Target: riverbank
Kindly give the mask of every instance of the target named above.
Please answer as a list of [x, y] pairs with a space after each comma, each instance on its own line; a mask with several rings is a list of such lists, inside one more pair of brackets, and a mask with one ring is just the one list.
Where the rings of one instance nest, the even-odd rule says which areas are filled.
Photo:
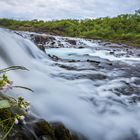
[[32, 27], [29, 28], [22, 26], [18, 27], [16, 27], [12, 28], [14, 27], [10, 28], [12, 27], [7, 28], [12, 30], [19, 31], [25, 31], [26, 33], [26, 31], [42, 34], [47, 34], [55, 36], [59, 35], [57, 36], [70, 37], [75, 37], [82, 38], [86, 39], [99, 40], [102, 42], [107, 42], [119, 44], [122, 44], [123, 47], [134, 47], [139, 48], [140, 46], [140, 37], [137, 37], [132, 39], [132, 38], [130, 39], [129, 37], [126, 39], [122, 37], [116, 38], [118, 37], [114, 38], [116, 37], [110, 38], [94, 37], [90, 37], [82, 36], [78, 35], [80, 36], [73, 36], [65, 35], [62, 33], [63, 34], [59, 33], [55, 33], [48, 31], [45, 30], [44, 32], [44, 30], [36, 29]]
[[140, 47], [140, 14], [139, 10], [132, 14], [127, 14], [119, 15], [116, 17], [111, 18], [107, 17], [95, 19], [75, 20], [67, 19], [63, 20], [49, 21], [36, 20], [24, 21], [9, 19], [0, 19], [0, 27], [8, 28], [13, 30], [26, 31], [41, 33], [47, 33], [47, 34], [63, 36], [68, 37], [76, 37], [92, 39], [96, 39], [118, 43], [123, 43], [129, 46], [131, 46]]

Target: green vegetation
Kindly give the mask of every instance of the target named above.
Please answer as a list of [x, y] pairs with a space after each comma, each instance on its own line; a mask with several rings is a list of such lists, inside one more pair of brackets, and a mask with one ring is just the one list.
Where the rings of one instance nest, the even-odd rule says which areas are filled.
[[18, 97], [18, 99], [15, 99], [6, 94], [7, 92], [8, 91], [15, 87], [14, 85], [13, 87], [13, 82], [9, 80], [6, 74], [6, 72], [13, 70], [21, 69], [22, 70], [27, 70], [26, 68], [18, 66], [14, 66], [12, 67], [11, 67], [3, 69], [0, 70], [0, 138], [1, 140], [5, 140], [6, 138], [11, 132], [15, 126], [16, 125], [20, 123], [21, 124], [25, 122], [24, 120], [26, 115], [29, 113], [29, 103], [25, 101], [22, 97]]
[[111, 41], [115, 42], [124, 43], [136, 46], [140, 46], [140, 10], [136, 10], [134, 14], [123, 14], [116, 17], [111, 18], [107, 17], [95, 19], [75, 20], [68, 19], [66, 20], [46, 21], [31, 20], [33, 21], [20, 21], [9, 19], [0, 19], [0, 26], [15, 30], [32, 31], [37, 32], [50, 33], [48, 34], [67, 36], [76, 37], [80, 37], [94, 39], [98, 39]]

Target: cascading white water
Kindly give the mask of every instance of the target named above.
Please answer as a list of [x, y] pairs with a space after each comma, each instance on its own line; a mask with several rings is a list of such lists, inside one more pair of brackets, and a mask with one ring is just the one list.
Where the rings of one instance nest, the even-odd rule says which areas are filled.
[[[15, 84], [20, 85], [26, 86], [33, 89], [36, 92], [32, 93], [27, 93], [27, 91], [20, 90], [16, 90], [12, 96], [18, 95], [23, 96], [31, 102], [34, 113], [38, 114], [39, 117], [44, 118], [50, 121], [60, 121], [64, 123], [68, 128], [72, 130], [80, 133], [87, 137], [90, 140], [122, 140], [126, 139], [132, 135], [137, 135], [137, 138], [140, 139], [140, 127], [139, 123], [140, 117], [140, 104], [138, 103], [130, 104], [129, 102], [134, 95], [133, 94], [129, 96], [123, 95], [118, 96], [118, 95], [114, 93], [116, 88], [120, 89], [126, 87], [125, 83], [133, 84], [138, 89], [140, 86], [133, 83], [140, 78], [136, 75], [132, 75], [131, 77], [122, 76], [125, 72], [121, 68], [116, 70], [115, 68], [109, 69], [105, 68], [96, 70], [97, 69], [87, 70], [72, 70], [70, 71], [57, 66], [47, 55], [48, 54], [55, 55], [63, 59], [79, 59], [79, 58], [83, 61], [87, 58], [87, 54], [90, 59], [95, 56], [100, 58], [107, 59], [110, 61], [122, 61], [123, 65], [128, 67], [132, 65], [140, 64], [140, 59], [135, 56], [123, 56], [119, 58], [109, 54], [108, 51], [103, 49], [99, 50], [98, 49], [94, 50], [94, 44], [97, 48], [98, 44], [83, 40], [83, 44], [86, 43], [89, 48], [79, 49], [64, 48], [58, 49], [46, 49], [46, 54], [39, 50], [30, 40], [22, 38], [22, 37], [11, 32], [6, 30], [0, 29], [0, 69], [8, 66], [17, 65], [23, 66], [29, 69], [31, 71], [23, 72], [9, 72], [10, 79], [14, 79]], [[74, 80], [60, 77], [63, 75], [65, 77], [78, 75], [88, 75], [90, 74], [95, 75], [99, 74], [104, 75], [108, 78], [98, 79], [93, 80], [86, 78], [78, 78]], [[63, 61], [59, 64], [64, 64], [73, 65], [68, 62], [63, 62]], [[86, 67], [86, 63], [84, 64], [77, 67]], [[89, 68], [93, 65], [88, 65], [87, 68]], [[77, 62], [76, 65], [80, 63]], [[126, 63], [124, 64], [124, 60]]]

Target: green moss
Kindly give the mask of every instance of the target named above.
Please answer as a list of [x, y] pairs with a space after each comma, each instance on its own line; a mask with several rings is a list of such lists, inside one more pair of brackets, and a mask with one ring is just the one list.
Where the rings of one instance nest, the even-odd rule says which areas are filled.
[[[53, 128], [51, 127], [47, 121], [42, 120], [42, 121], [37, 122], [36, 125], [39, 129], [40, 133], [39, 131], [40, 135], [48, 136], [46, 137], [50, 140], [56, 140]], [[38, 133], [37, 131], [36, 133]]]
[[9, 109], [0, 109], [0, 118], [1, 120], [5, 120], [11, 118], [12, 116], [12, 115]]

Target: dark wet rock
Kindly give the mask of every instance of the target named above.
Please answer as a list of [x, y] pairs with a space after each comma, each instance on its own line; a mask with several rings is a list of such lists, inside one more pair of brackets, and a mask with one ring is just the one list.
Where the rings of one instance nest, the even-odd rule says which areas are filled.
[[87, 59], [87, 62], [96, 63], [96, 64], [100, 64], [100, 62], [99, 61]]
[[54, 45], [55, 43], [56, 42], [51, 42], [51, 45]]
[[110, 51], [110, 54], [113, 55], [114, 55], [115, 51]]
[[39, 44], [45, 45], [46, 41], [46, 38], [42, 36], [32, 36], [32, 41], [33, 39], [34, 43], [38, 45]]
[[[63, 48], [67, 47], [70, 48], [74, 46], [76, 47], [77, 42], [75, 41], [77, 40], [73, 40], [66, 38], [68, 39], [63, 39], [63, 41], [57, 40], [55, 37], [48, 35], [35, 34], [31, 34], [33, 35], [30, 35], [32, 40], [37, 46], [43, 50], [45, 49], [42, 47], [49, 48]], [[65, 45], [61, 42], [65, 41], [63, 42], [69, 43], [69, 45]]]
[[109, 61], [105, 63], [100, 64], [103, 66], [103, 67], [109, 70], [110, 68], [110, 70], [113, 69], [123, 70], [124, 71], [122, 68], [126, 68], [127, 69], [128, 68], [129, 70], [130, 66], [129, 65], [123, 62], [119, 61]]
[[30, 35], [32, 40], [41, 50], [45, 51], [45, 49], [47, 46], [46, 45], [47, 43], [51, 43], [49, 47], [51, 48], [55, 43], [54, 40], [55, 42], [55, 38], [51, 36], [43, 35], [32, 34]]
[[51, 75], [54, 77], [59, 77], [69, 80], [83, 79], [96, 80], [104, 80], [108, 77], [106, 75], [98, 74], [70, 74], [66, 73], [68, 74], [62, 73], [58, 74], [60, 75]]
[[129, 96], [130, 95], [134, 95], [132, 94], [139, 95], [140, 94], [140, 90], [139, 87], [134, 86], [130, 84], [125, 84], [127, 85], [120, 87], [122, 88], [116, 88], [115, 90], [119, 92], [120, 94]]
[[66, 130], [65, 126], [60, 122], [54, 122], [52, 123], [51, 124], [51, 125], [54, 130], [55, 135], [57, 139], [58, 140], [88, 140], [86, 137], [79, 133], [76, 133], [72, 131], [71, 133], [67, 128]]
[[[80, 62], [76, 61], [69, 61], [71, 62], [67, 61], [69, 62], [64, 63], [66, 62], [62, 63], [55, 63], [55, 65], [61, 67], [59, 68], [63, 68], [67, 70], [81, 71], [85, 71], [89, 70], [93, 71], [91, 70], [97, 70], [96, 66], [94, 67], [89, 64], [90, 63], [85, 63], [78, 61]], [[69, 63], [72, 65], [67, 64]]]
[[92, 80], [103, 80], [107, 78], [107, 76], [106, 75], [98, 74], [88, 74], [90, 75], [85, 76], [87, 75], [85, 75], [81, 76], [89, 79]]
[[73, 59], [69, 60], [67, 61], [71, 63], [76, 62], [80, 62], [80, 60], [76, 60]]
[[37, 136], [37, 137], [41, 138], [42, 136], [47, 138], [49, 140], [57, 140], [57, 138], [55, 136], [54, 130], [48, 122], [44, 120], [40, 120], [36, 121], [36, 122], [29, 125]]
[[84, 46], [80, 46], [77, 48], [81, 49], [86, 48]]
[[45, 52], [45, 48], [44, 45], [40, 44], [36, 45], [38, 46], [38, 48], [44, 52]]
[[65, 39], [67, 40], [65, 41], [72, 45], [76, 45], [76, 43], [77, 45], [76, 40]]
[[27, 123], [25, 124], [21, 124], [23, 123], [14, 126], [14, 127], [8, 136], [6, 140], [74, 140], [69, 130], [65, 128], [64, 124], [56, 123], [54, 124], [58, 124], [56, 125], [53, 124], [55, 123], [51, 123], [49, 124], [47, 121], [43, 120], [33, 120], [29, 122], [26, 119]]
[[34, 35], [33, 34], [32, 39], [36, 44], [45, 44], [47, 42], [51, 42], [55, 41], [55, 38], [51, 36], [47, 36], [43, 35], [45, 36], [41, 35]]
[[21, 124], [14, 127], [15, 128], [11, 131], [10, 135], [7, 138], [7, 140], [74, 140], [71, 135], [69, 130], [65, 128], [63, 124], [57, 123], [54, 123], [56, 124], [58, 125], [50, 124], [46, 121], [44, 120], [35, 120], [31, 122], [27, 122], [27, 124], [25, 125]]
[[77, 70], [77, 68], [75, 67], [70, 66], [61, 64], [56, 63], [56, 65], [67, 70]]
[[71, 138], [69, 130], [65, 128], [63, 124], [61, 123], [55, 122], [57, 123], [53, 123], [51, 124], [53, 129], [54, 129], [54, 133], [56, 138], [58, 139], [56, 140], [72, 140], [72, 136]]
[[134, 95], [136, 96], [134, 96], [130, 99], [129, 103], [133, 103], [131, 104], [135, 103], [140, 102], [140, 96]]
[[113, 65], [113, 62], [112, 61], [108, 61], [107, 64], [111, 66]]
[[111, 45], [111, 43], [109, 42], [103, 42], [101, 43], [105, 46]]
[[88, 138], [87, 138], [81, 134], [79, 133], [74, 133], [73, 131], [72, 135], [72, 139], [75, 140], [88, 140]]
[[54, 61], [62, 60], [60, 58], [54, 55], [52, 55], [48, 54], [48, 57], [52, 59]]

